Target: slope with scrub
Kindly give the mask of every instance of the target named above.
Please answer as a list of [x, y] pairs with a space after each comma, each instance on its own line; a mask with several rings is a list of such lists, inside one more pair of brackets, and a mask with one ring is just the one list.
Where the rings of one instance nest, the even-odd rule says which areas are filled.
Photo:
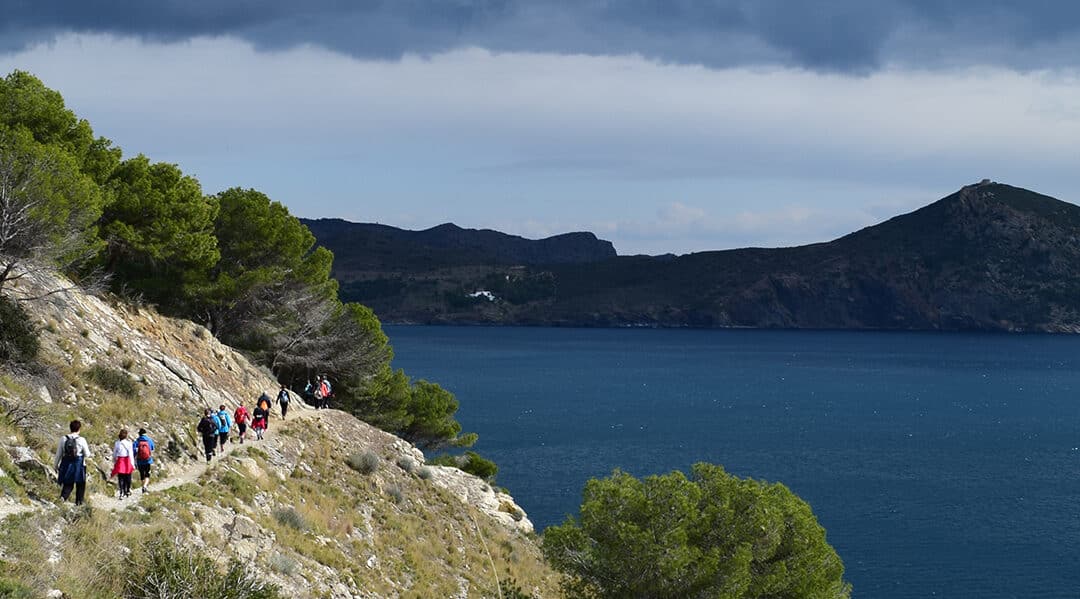
[[[234, 445], [211, 465], [203, 465], [193, 424], [203, 407], [224, 404], [229, 410], [277, 387], [274, 378], [194, 324], [72, 290], [23, 304], [40, 333], [41, 353], [38, 366], [0, 377], [0, 395], [9, 417], [0, 419], [0, 518], [0, 584], [31, 597], [58, 590], [68, 597], [144, 596], [131, 589], [133, 576], [145, 582], [156, 570], [199, 572], [199, 563], [183, 560], [194, 554], [219, 565], [240, 564], [232, 574], [248, 572], [286, 597], [493, 597], [510, 587], [537, 596], [552, 596], [559, 580], [540, 557], [528, 519], [510, 497], [455, 469], [424, 465], [424, 455], [409, 444], [337, 410], [315, 411], [298, 405], [286, 421], [274, 417], [266, 441]], [[158, 443], [152, 492], [120, 501], [105, 478], [113, 439], [120, 428], [146, 427]], [[70, 418], [82, 418], [94, 455], [87, 508], [59, 505], [50, 470], [55, 443]], [[71, 285], [57, 276], [38, 274], [18, 281], [18, 291], [33, 296]]]

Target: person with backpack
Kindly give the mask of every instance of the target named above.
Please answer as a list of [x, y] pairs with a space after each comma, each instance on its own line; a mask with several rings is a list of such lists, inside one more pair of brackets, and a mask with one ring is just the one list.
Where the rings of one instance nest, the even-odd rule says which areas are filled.
[[207, 463], [209, 463], [214, 456], [216, 447], [218, 442], [218, 432], [220, 427], [220, 423], [215, 421], [215, 415], [210, 408], [205, 408], [203, 417], [199, 422], [197, 426], [197, 431], [202, 435]]
[[238, 437], [241, 444], [243, 444], [245, 440], [245, 436], [250, 416], [244, 405], [240, 404], [234, 412], [234, 421], [235, 421], [239, 431]]
[[219, 445], [222, 451], [224, 451], [224, 447], [228, 440], [228, 436], [232, 426], [232, 420], [224, 404], [220, 404], [217, 415], [219, 422], [219, 427], [218, 431], [219, 435]]
[[282, 383], [277, 398], [281, 411], [282, 418], [285, 420], [291, 398], [291, 397], [285, 385]]
[[252, 427], [255, 432], [257, 440], [262, 440], [267, 426], [269, 410], [263, 407], [263, 402], [260, 401], [253, 412], [253, 420]]
[[69, 423], [69, 434], [61, 438], [58, 445], [55, 458], [55, 466], [58, 473], [57, 481], [61, 486], [61, 501], [67, 501], [74, 487], [75, 493], [75, 504], [80, 506], [84, 503], [86, 484], [86, 475], [85, 460], [92, 456], [88, 443], [80, 434], [81, 426], [81, 421], [75, 419]]
[[[270, 406], [272, 406], [269, 395], [264, 392], [259, 397], [256, 406], [267, 411], [266, 425], [261, 428], [269, 428], [270, 420]], [[252, 423], [252, 427], [254, 428], [256, 424]]]
[[319, 388], [317, 395], [319, 399], [319, 409], [327, 409], [329, 406], [329, 400], [332, 393], [332, 388], [329, 381], [325, 375], [320, 375]]
[[134, 457], [134, 449], [132, 441], [128, 439], [128, 429], [121, 429], [113, 449], [113, 466], [110, 477], [115, 476], [118, 481], [119, 498], [123, 499], [130, 496], [132, 474], [135, 468]]
[[154, 441], [148, 436], [145, 428], [139, 428], [139, 436], [134, 443], [135, 463], [140, 475], [141, 489], [143, 493], [147, 493], [153, 459], [153, 451], [156, 449]]
[[315, 396], [314, 396], [316, 388], [310, 379], [308, 379], [304, 388], [302, 395], [304, 401], [308, 403], [308, 405], [315, 406], [317, 407], [314, 401]]

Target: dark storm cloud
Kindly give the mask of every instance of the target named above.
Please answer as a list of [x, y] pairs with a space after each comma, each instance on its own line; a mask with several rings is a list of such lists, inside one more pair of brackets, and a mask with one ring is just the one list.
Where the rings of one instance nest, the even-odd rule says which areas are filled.
[[168, 42], [203, 35], [231, 35], [248, 40], [263, 49], [279, 49], [307, 43], [364, 58], [395, 58], [407, 53], [427, 54], [469, 45], [500, 50], [601, 54], [637, 53], [664, 61], [724, 66], [747, 64], [780, 64], [821, 70], [866, 72], [888, 62], [925, 66], [989, 63], [1025, 68], [1076, 65], [1080, 36], [1080, 3], [1027, 0], [820, 0], [806, 3], [796, 0], [311, 0], [304, 1], [136, 0], [65, 2], [0, 0], [0, 50], [14, 50], [64, 32], [107, 33]]

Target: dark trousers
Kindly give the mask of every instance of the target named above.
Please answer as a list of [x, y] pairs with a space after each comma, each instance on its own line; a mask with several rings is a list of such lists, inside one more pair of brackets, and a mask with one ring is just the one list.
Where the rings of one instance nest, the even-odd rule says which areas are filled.
[[218, 434], [219, 445], [222, 450], [224, 450], [224, 447], [228, 440], [229, 432], [224, 432]]
[[74, 486], [75, 494], [75, 505], [82, 505], [84, 502], [86, 486], [86, 481], [81, 482], [69, 483], [62, 484], [61, 495], [62, 500], [67, 501]]
[[288, 409], [289, 404], [288, 403], [284, 403], [282, 404], [281, 405], [281, 411], [283, 420], [286, 416]]
[[121, 497], [128, 495], [130, 495], [132, 479], [132, 474], [117, 474], [118, 482], [118, 486]]
[[214, 455], [216, 446], [218, 441], [217, 435], [203, 437], [204, 447], [208, 463]]

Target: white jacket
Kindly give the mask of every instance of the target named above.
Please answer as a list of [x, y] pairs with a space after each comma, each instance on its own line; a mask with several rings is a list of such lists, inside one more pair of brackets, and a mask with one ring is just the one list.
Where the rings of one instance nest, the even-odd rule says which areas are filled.
[[134, 458], [133, 442], [129, 439], [119, 439], [114, 443], [113, 454], [114, 463], [119, 458], [124, 457]]

